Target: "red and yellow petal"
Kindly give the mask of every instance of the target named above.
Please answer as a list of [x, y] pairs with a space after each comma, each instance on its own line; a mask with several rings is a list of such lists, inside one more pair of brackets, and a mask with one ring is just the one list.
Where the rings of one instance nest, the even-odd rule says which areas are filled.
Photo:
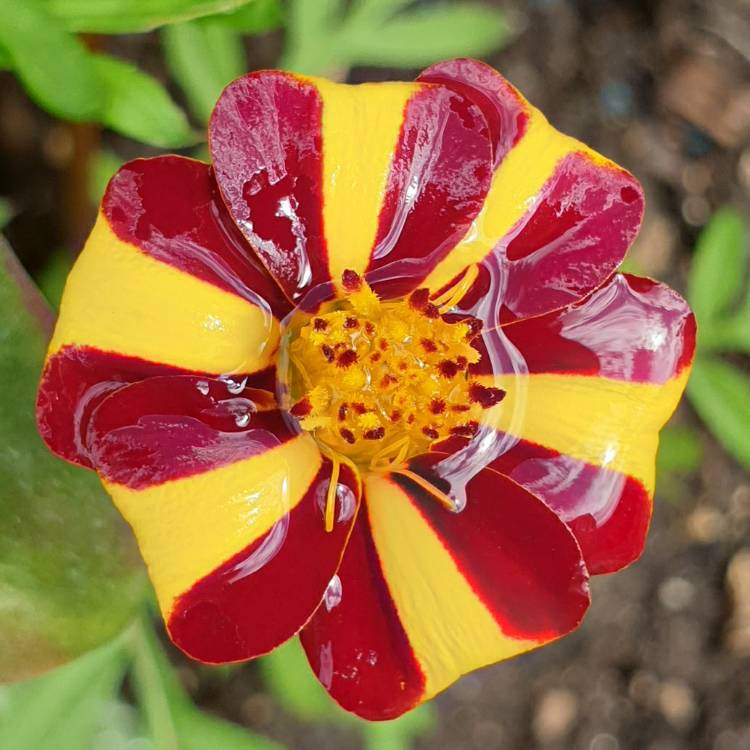
[[115, 385], [156, 374], [191, 372], [248, 374], [265, 370], [273, 363], [279, 336], [277, 317], [289, 309], [278, 289], [253, 257], [243, 239], [223, 219], [208, 165], [177, 156], [135, 161], [124, 166], [109, 183], [96, 224], [67, 281], [57, 324], [49, 349], [38, 400], [38, 420], [41, 434], [56, 453], [87, 466], [87, 460], [81, 451], [78, 422], [89, 401]]
[[487, 124], [479, 107], [445, 87], [425, 84], [383, 83], [352, 86], [274, 71], [264, 71], [243, 77], [226, 88], [213, 113], [210, 128], [210, 144], [219, 186], [232, 217], [291, 300], [296, 300], [318, 284], [338, 284], [345, 269], [373, 277], [393, 294], [400, 290], [385, 286], [397, 276], [424, 276], [444, 253], [463, 236], [480, 209], [490, 181], [492, 152]]
[[[507, 392], [503, 401], [485, 413], [485, 422], [496, 429], [506, 449], [499, 457], [488, 451], [491, 465], [540, 497], [566, 521], [576, 535], [591, 573], [612, 572], [632, 562], [642, 551], [651, 513], [658, 432], [674, 411], [685, 387], [695, 347], [695, 321], [685, 301], [669, 288], [648, 279], [618, 275], [583, 301], [564, 310], [507, 325], [497, 334], [524, 364], [521, 372], [481, 376]], [[455, 450], [464, 443], [453, 441], [439, 449]]]
[[225, 383], [192, 377], [153, 378], [123, 388], [104, 400], [93, 414], [88, 432], [90, 456], [115, 504], [132, 527], [148, 569], [171, 639], [189, 655], [204, 662], [219, 663], [248, 659], [271, 650], [297, 632], [317, 608], [339, 564], [357, 509], [359, 490], [357, 477], [346, 467], [339, 472], [333, 530], [326, 533], [324, 515], [332, 465], [309, 436], [291, 434], [274, 408], [247, 409], [251, 406], [266, 407], [260, 393], [228, 394]]
[[345, 708], [369, 719], [391, 719], [438, 693], [466, 672], [529, 650], [571, 631], [580, 621], [589, 603], [586, 571], [575, 538], [548, 507], [511, 480], [487, 469], [472, 480], [468, 488], [470, 499], [463, 513], [450, 512], [411, 478], [398, 475], [372, 475], [366, 479], [366, 496], [351, 543], [340, 568], [341, 596], [336, 607], [321, 607], [302, 632], [302, 641], [313, 669], [334, 698]]
[[437, 64], [419, 78], [448, 86], [479, 103], [495, 134], [497, 162], [490, 191], [472, 229], [432, 271], [423, 283], [438, 291], [459, 277], [467, 266], [479, 263], [487, 267], [474, 295], [486, 294], [491, 275], [499, 274], [505, 282], [494, 312], [496, 320], [511, 320], [540, 314], [574, 302], [601, 284], [621, 262], [640, 225], [644, 200], [639, 183], [630, 174], [573, 138], [560, 133], [495, 71], [480, 62], [465, 60]]

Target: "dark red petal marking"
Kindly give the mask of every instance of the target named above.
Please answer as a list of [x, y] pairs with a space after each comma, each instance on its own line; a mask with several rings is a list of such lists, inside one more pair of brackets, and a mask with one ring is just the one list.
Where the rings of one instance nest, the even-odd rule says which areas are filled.
[[695, 348], [695, 320], [689, 307], [682, 297], [667, 286], [649, 279], [619, 274], [579, 303], [558, 311], [505, 326], [503, 331], [525, 360], [529, 373], [568, 373], [612, 378], [630, 381], [664, 383], [692, 361]]
[[488, 125], [493, 148], [495, 167], [500, 161], [525, 132], [528, 120], [528, 114], [523, 101], [516, 90], [500, 75], [493, 69], [484, 63], [470, 59], [456, 59], [435, 64], [421, 73], [417, 81], [442, 84], [456, 92], [480, 108]]
[[114, 232], [122, 240], [136, 246], [152, 257], [262, 306], [266, 302], [277, 319], [283, 318], [291, 309], [286, 299], [260, 263], [225, 209], [209, 166], [199, 161], [175, 156], [163, 156], [149, 159], [138, 159], [125, 164], [110, 181], [102, 201], [102, 210]]
[[134, 489], [141, 489], [175, 479], [202, 473], [265, 452], [294, 436], [278, 409], [257, 411], [252, 392], [230, 392], [223, 381], [195, 376], [168, 376], [151, 378], [121, 388], [103, 400], [91, 416], [86, 438], [91, 463], [104, 479]]
[[[504, 326], [503, 332], [524, 359], [530, 375], [550, 373], [590, 376], [593, 380], [602, 377], [625, 381], [663, 384], [678, 374], [692, 361], [695, 349], [695, 320], [686, 302], [673, 290], [652, 280], [617, 274], [606, 284], [578, 303], [561, 310]], [[583, 462], [522, 439], [490, 465], [539, 496], [567, 522], [578, 539], [591, 573], [612, 572], [634, 561], [642, 552], [651, 512], [651, 502], [643, 486], [631, 477]], [[441, 444], [438, 450], [452, 452], [459, 449], [465, 442], [453, 440]], [[484, 356], [471, 370], [479, 373], [488, 357]]]
[[429, 86], [415, 94], [407, 104], [399, 140], [393, 157], [367, 277], [377, 292], [386, 297], [400, 296], [414, 286], [411, 279], [424, 278], [466, 232], [481, 208], [492, 178], [492, 147], [488, 127], [481, 109], [469, 100], [443, 86]]
[[331, 474], [331, 462], [326, 458], [324, 464], [299, 504], [266, 534], [197, 583], [177, 600], [167, 625], [171, 637], [180, 648], [194, 658], [207, 663], [222, 663], [243, 660], [266, 653], [292, 636], [304, 625], [319, 606], [329, 584], [337, 569], [356, 515], [358, 484], [349, 467], [342, 466], [339, 482], [347, 498], [337, 503], [334, 527], [330, 533], [324, 530], [325, 499]]
[[623, 259], [640, 226], [644, 202], [641, 186], [635, 178], [619, 168], [600, 166], [581, 153], [573, 153], [564, 158], [543, 190], [538, 204], [530, 215], [526, 216], [500, 245], [505, 251], [504, 265], [508, 278], [504, 306], [507, 310], [500, 320], [524, 318], [550, 311], [577, 301], [605, 281]]
[[92, 411], [108, 394], [128, 383], [157, 375], [179, 375], [183, 372], [171, 366], [146, 361], [141, 359], [102, 351], [89, 347], [78, 347], [68, 346], [55, 353], [46, 363], [37, 397], [36, 413], [39, 432], [51, 450], [65, 459], [87, 467], [91, 466], [84, 443], [84, 437]]
[[341, 584], [341, 600], [333, 607], [321, 606], [301, 633], [301, 640], [314, 673], [335, 700], [345, 709], [370, 720], [382, 720], [395, 718], [418, 703], [424, 688], [424, 678], [400, 621], [386, 584], [377, 552], [374, 545], [365, 506], [363, 507], [352, 532], [338, 574]]
[[328, 281], [326, 252], [322, 229], [322, 181], [321, 98], [314, 85], [292, 75], [276, 71], [260, 71], [237, 79], [224, 90], [213, 112], [209, 127], [209, 144], [218, 184], [225, 203], [240, 230], [290, 299], [297, 300], [304, 291], [321, 282]]
[[520, 441], [510, 451], [494, 461], [492, 467], [535, 493], [567, 523], [578, 540], [590, 574], [610, 573], [620, 569], [636, 560], [642, 552], [650, 523], [652, 504], [644, 487], [631, 477], [594, 466], [525, 441]]
[[[421, 487], [407, 477], [396, 474], [392, 477], [411, 497], [422, 515], [442, 541], [464, 576], [495, 618], [505, 634], [518, 639], [543, 641], [568, 633], [579, 624], [589, 604], [588, 577], [576, 539], [555, 514], [539, 499], [513, 481], [487, 468], [468, 482], [466, 507], [458, 514], [445, 508]], [[429, 454], [410, 461], [409, 469], [441, 488], [439, 479], [434, 475], [432, 466], [446, 456], [438, 454]]]

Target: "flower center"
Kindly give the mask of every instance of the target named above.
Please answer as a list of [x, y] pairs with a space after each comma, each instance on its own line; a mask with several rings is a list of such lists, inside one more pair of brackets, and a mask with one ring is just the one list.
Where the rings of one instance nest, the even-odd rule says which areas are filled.
[[478, 430], [481, 411], [494, 405], [505, 395], [502, 389], [484, 386], [469, 375], [469, 367], [482, 357], [471, 342], [482, 326], [477, 319], [449, 320], [429, 298], [428, 289], [418, 289], [406, 299], [383, 302], [356, 273], [347, 270], [342, 277], [347, 297], [330, 303], [300, 327], [289, 344], [291, 414], [297, 418], [302, 429], [311, 432], [326, 451], [366, 469], [385, 469], [429, 449], [430, 445], [453, 435], [472, 437]]

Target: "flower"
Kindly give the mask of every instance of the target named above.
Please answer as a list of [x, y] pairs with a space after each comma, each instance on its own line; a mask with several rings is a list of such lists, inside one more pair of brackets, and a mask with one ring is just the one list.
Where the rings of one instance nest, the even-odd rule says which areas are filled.
[[69, 278], [39, 391], [37, 423], [51, 450], [95, 471], [137, 536], [172, 640], [188, 655], [213, 664], [262, 655], [299, 632], [313, 671], [345, 709], [371, 719], [393, 718], [439, 692], [468, 670], [527, 651], [575, 629], [589, 606], [588, 575], [613, 572], [635, 560], [643, 547], [651, 512], [658, 431], [673, 411], [685, 386], [694, 349], [695, 321], [683, 299], [656, 281], [615, 273], [642, 220], [643, 191], [631, 175], [584, 145], [558, 132], [495, 71], [478, 61], [458, 60], [433, 65], [413, 83], [345, 85], [274, 71], [253, 72], [227, 86], [209, 123], [212, 164], [171, 156], [129, 162], [111, 179], [91, 235]]

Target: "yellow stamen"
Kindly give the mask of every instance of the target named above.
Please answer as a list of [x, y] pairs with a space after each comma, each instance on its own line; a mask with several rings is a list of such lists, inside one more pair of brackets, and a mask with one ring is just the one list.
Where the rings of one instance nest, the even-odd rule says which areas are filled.
[[333, 531], [336, 501], [341, 461], [336, 457], [331, 455], [332, 466], [326, 500], [325, 513], [325, 529], [327, 533]]
[[479, 273], [479, 269], [477, 265], [471, 265], [466, 270], [459, 282], [457, 283], [433, 301], [433, 302], [442, 312], [450, 309], [456, 305], [465, 295], [473, 285], [477, 278]]
[[448, 496], [439, 490], [431, 483], [416, 473], [406, 469], [399, 469], [397, 473], [408, 478], [419, 486], [436, 499], [449, 510], [456, 511], [456, 503]]
[[[287, 386], [291, 404], [307, 406], [296, 411], [302, 428], [314, 434], [322, 449], [363, 467], [383, 470], [401, 464], [411, 456], [424, 452], [434, 443], [454, 435], [467, 436], [466, 425], [479, 422], [485, 406], [472, 396], [474, 383], [468, 368], [482, 357], [468, 339], [472, 328], [468, 322], [444, 320], [434, 303], [430, 303], [427, 290], [417, 290], [408, 299], [381, 301], [365, 281], [349, 271], [343, 282], [348, 295], [325, 305], [314, 316], [291, 323], [288, 343], [290, 366]], [[477, 274], [471, 269], [445, 300], [450, 303], [460, 288], [468, 288]]]

